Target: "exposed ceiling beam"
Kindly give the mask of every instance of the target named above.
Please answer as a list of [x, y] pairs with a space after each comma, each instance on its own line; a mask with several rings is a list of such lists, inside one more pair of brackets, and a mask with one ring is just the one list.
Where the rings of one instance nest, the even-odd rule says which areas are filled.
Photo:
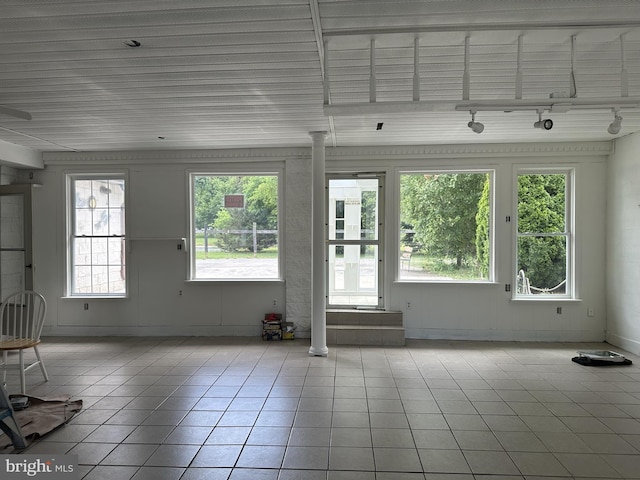
[[[318, 0], [310, 0], [310, 7], [311, 15], [319, 58], [322, 78], [325, 78], [325, 52], [321, 20], [318, 3]], [[337, 139], [335, 133], [334, 119], [329, 114], [328, 118], [329, 126], [329, 131], [328, 133], [333, 147], [337, 147]]]
[[14, 144], [2, 141], [0, 141], [0, 164], [7, 164], [18, 168], [33, 169], [44, 169], [44, 164], [41, 152]]
[[478, 111], [516, 111], [539, 110], [560, 113], [565, 113], [570, 110], [585, 109], [634, 109], [640, 107], [640, 97], [623, 97], [589, 98], [554, 97], [546, 99], [528, 99], [502, 100], [469, 101], [457, 103], [454, 110], [461, 111], [473, 110]]
[[370, 102], [324, 105], [325, 115], [342, 116], [348, 116], [387, 113], [435, 112], [468, 111], [537, 111], [541, 110], [557, 113], [565, 113], [570, 110], [585, 109], [635, 109], [640, 107], [640, 97], [581, 98], [558, 97], [542, 99], [522, 99], [506, 100], [502, 99], [470, 101], [444, 100], [440, 101], [404, 101]]
[[572, 30], [589, 29], [636, 28], [640, 27], [640, 22], [619, 20], [620, 21], [566, 22], [530, 22], [508, 23], [476, 24], [455, 24], [425, 25], [402, 27], [386, 27], [351, 29], [329, 29], [323, 31], [324, 37], [357, 36], [374, 36], [379, 35], [402, 34], [437, 33], [452, 32], [499, 31], [514, 31], [518, 32], [540, 30]]

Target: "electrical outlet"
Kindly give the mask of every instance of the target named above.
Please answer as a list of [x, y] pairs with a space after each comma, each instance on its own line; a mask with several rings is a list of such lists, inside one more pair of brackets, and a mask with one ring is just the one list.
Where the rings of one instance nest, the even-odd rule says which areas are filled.
[[562, 307], [557, 307], [556, 311], [558, 315], [559, 314], [562, 314]]
[[84, 307], [83, 305], [84, 310], [88, 310], [89, 309], [89, 305], [88, 303], [84, 303]]
[[411, 310], [412, 307], [411, 302], [406, 302], [406, 308], [407, 310]]
[[588, 308], [587, 309], [587, 316], [589, 317], [593, 317], [594, 315], [594, 309], [590, 307]]
[[273, 299], [272, 304], [273, 307], [277, 307], [278, 301], [277, 303], [277, 299]]

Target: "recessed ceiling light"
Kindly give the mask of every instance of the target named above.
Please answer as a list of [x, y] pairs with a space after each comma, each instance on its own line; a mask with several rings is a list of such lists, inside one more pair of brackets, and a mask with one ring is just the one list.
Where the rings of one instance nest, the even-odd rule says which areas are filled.
[[131, 47], [132, 48], [136, 48], [141, 46], [141, 42], [138, 41], [133, 39], [128, 39], [130, 40], [125, 40], [123, 43], [127, 46]]

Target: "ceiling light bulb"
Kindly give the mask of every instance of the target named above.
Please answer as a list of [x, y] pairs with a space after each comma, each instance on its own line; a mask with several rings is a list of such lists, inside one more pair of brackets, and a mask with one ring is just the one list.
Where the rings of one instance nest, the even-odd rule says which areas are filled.
[[615, 114], [614, 119], [612, 123], [609, 125], [608, 130], [607, 130], [609, 134], [615, 135], [619, 133], [621, 129], [621, 123], [623, 119], [623, 118], [616, 113]]

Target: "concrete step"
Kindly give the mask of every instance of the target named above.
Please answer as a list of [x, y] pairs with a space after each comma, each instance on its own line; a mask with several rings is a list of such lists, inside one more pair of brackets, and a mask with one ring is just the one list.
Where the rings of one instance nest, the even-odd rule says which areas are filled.
[[404, 330], [402, 322], [402, 312], [367, 310], [327, 310], [327, 345], [393, 346], [405, 346]]
[[403, 325], [402, 311], [366, 310], [342, 309], [333, 309], [326, 312], [326, 317], [327, 325], [378, 325], [399, 326]]

